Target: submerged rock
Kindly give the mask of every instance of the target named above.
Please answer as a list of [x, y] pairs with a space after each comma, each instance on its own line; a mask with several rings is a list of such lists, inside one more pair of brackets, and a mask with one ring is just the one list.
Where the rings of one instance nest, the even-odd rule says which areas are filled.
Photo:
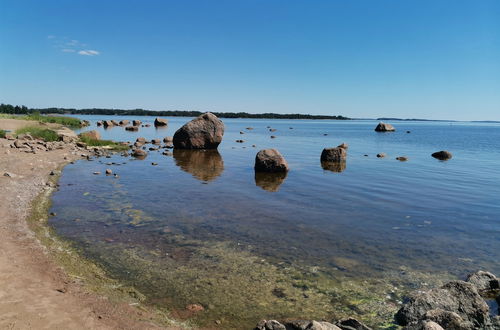
[[391, 132], [395, 131], [395, 128], [390, 124], [385, 123], [381, 122], [376, 126], [375, 131], [378, 132]]
[[168, 120], [166, 119], [161, 118], [157, 117], [154, 122], [155, 127], [167, 126], [168, 124]]
[[125, 130], [130, 131], [138, 131], [139, 129], [139, 127], [137, 126], [129, 126], [125, 127]]
[[433, 157], [440, 160], [448, 160], [452, 158], [452, 154], [448, 151], [442, 150], [444, 151], [439, 151], [432, 154], [432, 158]]
[[224, 134], [224, 125], [222, 121], [213, 114], [209, 112], [203, 114], [187, 123], [175, 132], [173, 139], [174, 147], [181, 149], [216, 149], [221, 142]]
[[[470, 283], [462, 281], [452, 281], [439, 288], [432, 289], [426, 292], [414, 294], [410, 297], [408, 302], [396, 313], [395, 319], [398, 324], [403, 326], [412, 325], [416, 325], [419, 321], [426, 320], [430, 311], [435, 310], [439, 310], [456, 313], [464, 322], [468, 322], [472, 326], [470, 329], [486, 327], [490, 322], [489, 317], [489, 307], [479, 294], [475, 286]], [[447, 314], [447, 318], [451, 317]]]
[[274, 149], [266, 149], [258, 152], [255, 159], [255, 164], [254, 168], [256, 172], [286, 172], [289, 170], [288, 163], [278, 150]]

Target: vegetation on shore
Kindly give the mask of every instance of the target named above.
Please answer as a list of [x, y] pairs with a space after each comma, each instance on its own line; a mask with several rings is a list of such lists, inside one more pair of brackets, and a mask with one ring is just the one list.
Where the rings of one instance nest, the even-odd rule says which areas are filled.
[[[51, 123], [58, 124], [69, 127], [74, 128], [79, 128], [82, 126], [81, 121], [77, 118], [61, 116], [46, 116], [42, 115], [39, 111], [33, 110], [26, 110], [27, 108], [23, 110], [15, 110], [20, 112], [9, 112], [10, 108], [8, 107], [6, 108], [4, 104], [0, 104], [0, 118], [23, 120], [37, 121], [43, 123]], [[18, 108], [21, 109], [21, 107]]]
[[18, 135], [23, 134], [28, 134], [32, 136], [34, 138], [43, 140], [47, 142], [51, 142], [60, 140], [58, 134], [54, 131], [50, 129], [41, 127], [33, 126], [28, 126], [30, 127], [26, 127], [16, 130], [16, 134]]
[[[65, 114], [88, 115], [106, 115], [151, 116], [173, 116], [196, 117], [204, 113], [200, 111], [182, 111], [178, 110], [158, 111], [139, 109], [128, 110], [118, 109], [105, 109], [99, 108], [85, 109], [63, 108], [28, 108], [25, 106], [14, 106], [7, 104], [0, 104], [0, 113], [19, 114], [30, 114], [34, 113], [47, 114]], [[244, 112], [212, 112], [217, 116], [221, 118], [249, 118], [258, 119], [262, 118], [267, 119], [319, 119], [342, 120], [349, 120], [350, 118], [339, 115], [322, 115], [300, 114], [284, 114], [272, 113], [252, 114]], [[79, 120], [75, 118], [80, 126]], [[58, 118], [56, 117], [45, 117], [48, 118]]]
[[106, 140], [94, 139], [88, 136], [84, 135], [80, 135], [79, 137], [80, 141], [84, 143], [88, 146], [103, 147], [110, 147], [110, 149], [117, 151], [121, 151], [128, 150], [129, 146], [115, 142], [111, 140]]
[[5, 130], [1, 130], [0, 128], [0, 138], [5, 138], [6, 134], [6, 131]]

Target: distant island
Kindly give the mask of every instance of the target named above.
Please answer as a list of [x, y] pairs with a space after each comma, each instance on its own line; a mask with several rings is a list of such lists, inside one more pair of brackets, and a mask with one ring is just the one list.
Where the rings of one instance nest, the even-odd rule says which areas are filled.
[[[119, 115], [123, 116], [127, 115], [132, 116], [165, 116], [170, 117], [174, 116], [187, 117], [196, 117], [204, 113], [199, 111], [183, 111], [177, 110], [159, 111], [139, 109], [128, 110], [118, 109], [107, 109], [97, 108], [85, 109], [63, 108], [29, 108], [25, 106], [15, 106], [7, 104], [0, 104], [0, 113], [15, 114], [29, 114], [33, 113], [48, 114], [64, 114], [87, 115]], [[252, 114], [244, 112], [212, 112], [217, 116], [221, 118], [242, 118], [265, 119], [319, 119], [342, 120], [350, 120], [350, 118], [339, 115], [321, 115], [299, 114], [284, 114], [272, 113]]]

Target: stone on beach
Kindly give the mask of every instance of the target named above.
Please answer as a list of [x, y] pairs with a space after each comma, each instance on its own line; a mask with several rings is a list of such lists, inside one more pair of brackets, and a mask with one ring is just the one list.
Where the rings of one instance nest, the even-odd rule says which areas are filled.
[[[489, 312], [489, 307], [480, 295], [477, 289], [473, 284], [462, 281], [452, 281], [439, 288], [435, 288], [425, 292], [415, 294], [410, 297], [408, 301], [395, 315], [395, 319], [397, 323], [404, 326], [414, 324], [426, 319], [430, 311], [438, 309], [448, 312], [456, 313], [463, 321], [463, 324], [469, 323], [470, 327], [463, 328], [468, 329], [482, 328], [486, 326], [490, 323]], [[451, 317], [448, 314], [447, 318]]]
[[390, 124], [381, 122], [376, 126], [375, 131], [378, 132], [391, 132], [395, 131], [395, 128]]
[[439, 160], [448, 160], [452, 158], [452, 154], [448, 151], [444, 150], [436, 152], [434, 152], [431, 156]]
[[173, 139], [174, 148], [185, 149], [216, 149], [221, 142], [224, 134], [224, 125], [222, 121], [213, 114], [209, 112], [203, 114], [187, 123], [175, 132]]
[[90, 130], [92, 131], [87, 131], [80, 134], [81, 137], [86, 137], [93, 140], [100, 140], [101, 137], [99, 132], [95, 130]]
[[156, 119], [155, 117], [154, 125], [155, 127], [166, 126], [168, 125], [168, 120], [166, 119], [161, 118], [157, 117]]
[[286, 172], [289, 170], [288, 163], [278, 150], [274, 149], [267, 149], [261, 150], [257, 153], [255, 160], [255, 165], [254, 169], [258, 172]]

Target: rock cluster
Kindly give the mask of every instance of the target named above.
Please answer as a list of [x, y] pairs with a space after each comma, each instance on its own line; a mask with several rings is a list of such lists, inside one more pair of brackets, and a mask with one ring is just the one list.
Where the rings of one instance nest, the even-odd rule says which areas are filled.
[[281, 323], [275, 320], [263, 320], [258, 323], [254, 330], [370, 330], [372, 329], [361, 322], [353, 318], [349, 318], [333, 323], [323, 321], [307, 320], [297, 320], [289, 321]]

